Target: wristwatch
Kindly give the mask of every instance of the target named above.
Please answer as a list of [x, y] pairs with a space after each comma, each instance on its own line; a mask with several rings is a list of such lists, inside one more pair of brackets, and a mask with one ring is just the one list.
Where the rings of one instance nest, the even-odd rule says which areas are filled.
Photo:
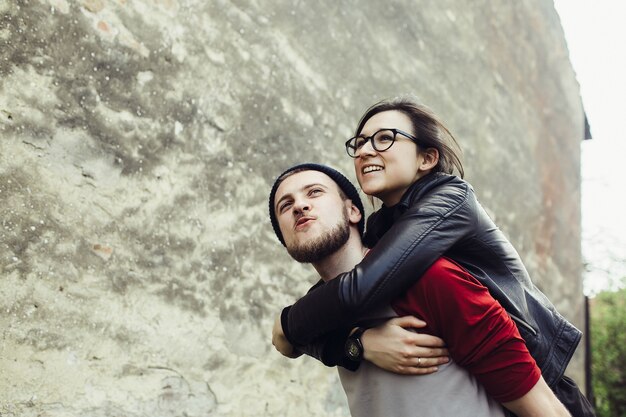
[[363, 358], [364, 350], [361, 338], [366, 329], [367, 328], [358, 327], [356, 331], [351, 334], [346, 341], [344, 348], [345, 354], [351, 361], [360, 362]]

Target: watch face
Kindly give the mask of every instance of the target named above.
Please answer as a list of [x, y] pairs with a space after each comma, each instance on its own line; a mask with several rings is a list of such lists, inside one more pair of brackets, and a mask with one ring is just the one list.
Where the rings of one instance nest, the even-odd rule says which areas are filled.
[[351, 340], [348, 344], [347, 349], [347, 354], [350, 358], [354, 359], [358, 359], [360, 356], [360, 351], [359, 346], [355, 342]]

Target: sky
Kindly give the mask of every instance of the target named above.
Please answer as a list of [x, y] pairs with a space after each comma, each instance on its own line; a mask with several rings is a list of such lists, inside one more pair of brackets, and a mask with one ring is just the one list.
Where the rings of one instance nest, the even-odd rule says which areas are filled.
[[582, 100], [591, 128], [593, 139], [581, 142], [582, 168], [582, 200], [583, 258], [586, 264], [584, 287], [586, 294], [592, 296], [601, 290], [614, 289], [626, 286], [626, 264], [626, 104], [626, 0], [554, 0], [555, 7], [560, 16], [570, 54], [570, 58], [580, 85]]

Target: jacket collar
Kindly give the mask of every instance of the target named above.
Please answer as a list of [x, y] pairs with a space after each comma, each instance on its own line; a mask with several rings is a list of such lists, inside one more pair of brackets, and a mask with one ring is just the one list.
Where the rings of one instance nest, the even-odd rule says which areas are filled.
[[417, 201], [421, 199], [426, 194], [428, 193], [433, 189], [458, 177], [440, 172], [434, 172], [426, 175], [418, 180], [409, 187], [402, 197], [399, 203], [390, 207], [382, 206], [382, 208], [387, 214], [391, 212], [393, 216], [398, 216], [402, 214]]
[[363, 239], [364, 244], [368, 247], [373, 247], [392, 226], [400, 216], [401, 216], [420, 199], [432, 190], [444, 183], [455, 180], [459, 180], [457, 176], [441, 173], [430, 173], [420, 179], [410, 186], [396, 205], [388, 207], [384, 205], [377, 211], [370, 215], [367, 221], [366, 233]]

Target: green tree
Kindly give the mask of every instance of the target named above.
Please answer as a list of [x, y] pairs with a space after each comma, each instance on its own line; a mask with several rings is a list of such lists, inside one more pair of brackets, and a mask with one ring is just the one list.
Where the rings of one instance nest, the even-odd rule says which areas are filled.
[[599, 417], [626, 417], [626, 288], [616, 291], [603, 291], [592, 300], [590, 310], [591, 320], [592, 381], [597, 413]]

